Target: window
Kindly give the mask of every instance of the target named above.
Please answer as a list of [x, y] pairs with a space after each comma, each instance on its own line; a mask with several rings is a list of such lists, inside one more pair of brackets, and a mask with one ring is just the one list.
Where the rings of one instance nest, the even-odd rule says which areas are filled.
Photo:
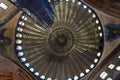
[[104, 72], [103, 71], [100, 75], [101, 78], [104, 79], [107, 77], [108, 73]]
[[115, 66], [116, 65], [110, 64], [108, 67], [109, 69], [113, 69]]
[[107, 78], [107, 80], [112, 80], [112, 78]]
[[117, 66], [116, 69], [118, 71], [120, 71], [120, 66]]
[[120, 59], [120, 56], [117, 57]]
[[7, 9], [8, 7], [6, 4], [2, 3], [0, 3], [0, 8]]

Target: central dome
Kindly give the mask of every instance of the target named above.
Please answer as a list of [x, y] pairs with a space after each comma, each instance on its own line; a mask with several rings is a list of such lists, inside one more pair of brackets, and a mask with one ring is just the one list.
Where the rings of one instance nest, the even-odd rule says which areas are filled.
[[97, 64], [101, 57], [103, 51], [104, 43], [104, 39], [102, 27], [100, 22], [99, 19], [94, 11], [88, 6], [84, 3], [80, 1], [76, 0], [60, 0], [60, 2], [55, 5], [53, 5], [51, 1], [50, 3], [55, 13], [54, 23], [50, 27], [46, 28], [42, 27], [44, 26], [39, 23], [35, 22], [36, 17], [33, 19], [28, 15], [24, 13], [22, 14], [18, 22], [17, 26], [15, 30], [15, 38], [16, 42], [15, 45], [15, 49], [17, 56], [20, 61], [31, 74], [37, 78], [39, 78], [42, 80], [78, 80], [82, 78], [92, 70]]

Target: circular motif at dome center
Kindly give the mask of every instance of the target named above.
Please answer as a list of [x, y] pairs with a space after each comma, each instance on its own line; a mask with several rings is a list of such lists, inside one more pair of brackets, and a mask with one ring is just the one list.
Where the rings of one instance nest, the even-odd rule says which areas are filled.
[[49, 49], [52, 49], [54, 55], [57, 56], [67, 56], [70, 51], [70, 49], [71, 51], [74, 44], [74, 38], [73, 34], [69, 29], [62, 27], [58, 28], [57, 28], [52, 31], [51, 32], [49, 36], [48, 34], [49, 38], [48, 36]]

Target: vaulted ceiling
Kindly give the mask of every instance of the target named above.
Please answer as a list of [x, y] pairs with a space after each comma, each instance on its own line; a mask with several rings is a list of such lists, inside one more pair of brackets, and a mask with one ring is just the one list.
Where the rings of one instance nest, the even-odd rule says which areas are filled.
[[[2, 43], [2, 39], [0, 39], [1, 40], [0, 45], [0, 80], [7, 80], [11, 79], [16, 80], [40, 80], [39, 78], [34, 75], [38, 73], [30, 72], [31, 68], [29, 70], [29, 66], [28, 68], [23, 65], [24, 62], [20, 61], [21, 58], [17, 55], [17, 52], [19, 52], [19, 50], [17, 51], [16, 41], [17, 29], [19, 33], [22, 30], [20, 29], [18, 30], [17, 28], [23, 24], [19, 25], [18, 25], [20, 21], [25, 21], [24, 20], [25, 18], [22, 20], [20, 19], [24, 18], [21, 16], [24, 16], [23, 12], [7, 0], [0, 0], [0, 30], [4, 29], [8, 29], [4, 32], [4, 37], [7, 38], [9, 38], [11, 40], [11, 44], [9, 45], [3, 45]], [[119, 38], [111, 42], [106, 42], [105, 40], [103, 46], [102, 44], [103, 51], [100, 56], [102, 56], [101, 57], [98, 64], [89, 72], [88, 70], [90, 69], [86, 69], [89, 73], [87, 75], [83, 74], [80, 75], [84, 75], [86, 76], [80, 79], [84, 80], [114, 80], [114, 79], [115, 78], [111, 79], [106, 70], [107, 70], [106, 67], [108, 67], [110, 63], [111, 64], [115, 65], [115, 72], [118, 76], [118, 72], [120, 75], [119, 68], [120, 61], [119, 59], [120, 47], [118, 47], [120, 43], [120, 39]], [[105, 29], [104, 26], [107, 23], [120, 24], [120, 11], [119, 0], [115, 0], [117, 1], [113, 4], [112, 5], [113, 0], [103, 0], [99, 1], [95, 0], [83, 0], [84, 3], [92, 9], [94, 10], [100, 20], [100, 21], [102, 25], [101, 26], [103, 29], [103, 33]], [[52, 44], [51, 45], [53, 46], [52, 51], [48, 49], [49, 52], [54, 52], [55, 58], [55, 59], [59, 60], [58, 57], [61, 58], [59, 59], [64, 61], [63, 57], [62, 60], [61, 57], [61, 56], [66, 58], [66, 52], [65, 55], [60, 54], [62, 53], [56, 53], [59, 52], [62, 48], [63, 53], [66, 49], [64, 49], [61, 47], [61, 43], [62, 44], [66, 42], [66, 39], [69, 43], [66, 44], [70, 45], [72, 41], [71, 36], [71, 28], [64, 32], [64, 29], [57, 29], [59, 30], [53, 28], [47, 30], [46, 32], [47, 35], [53, 36], [52, 38], [50, 38]], [[32, 38], [36, 38], [35, 36], [39, 35], [40, 34], [35, 34], [37, 35], [31, 37], [31, 36], [29, 33], [27, 37], [25, 34], [25, 32], [23, 32], [23, 43], [28, 44], [29, 40], [25, 40], [24, 38], [31, 38], [31, 40], [32, 42], [29, 43], [34, 43], [39, 46], [38, 47], [34, 45], [36, 47], [35, 49], [32, 45], [28, 46], [24, 47], [22, 43], [22, 45], [26, 52], [24, 53], [29, 54], [27, 53], [27, 48], [28, 48], [31, 46], [32, 46], [31, 51], [33, 50], [34, 51], [38, 51], [41, 45], [36, 44], [37, 42], [37, 38], [35, 43]], [[30, 17], [27, 17], [28, 23], [26, 20], [24, 23], [25, 25], [32, 24], [24, 28], [23, 29], [23, 30], [32, 34], [32, 29], [35, 31], [42, 32], [43, 28], [39, 30], [35, 25], [33, 29], [32, 26], [36, 24]], [[59, 33], [59, 32], [64, 34], [66, 38], [67, 37], [71, 40], [69, 40], [65, 38], [63, 36], [58, 39], [58, 43], [60, 43], [60, 46], [59, 44], [53, 44], [57, 42], [54, 41], [54, 35], [55, 36], [58, 36], [53, 33]], [[77, 38], [77, 36], [82, 36], [86, 34], [81, 35], [83, 34], [75, 35], [74, 33], [78, 34], [78, 33], [73, 31], [73, 36], [74, 34]], [[64, 74], [67, 76], [72, 75], [72, 72], [67, 75], [61, 71], [61, 73], [59, 74]], [[77, 76], [73, 75], [73, 80], [77, 80], [78, 78]], [[41, 79], [43, 79], [44, 80], [45, 75], [40, 74]], [[88, 47], [83, 47], [85, 48], [80, 48], [84, 50], [87, 49], [92, 49]], [[50, 80], [53, 78], [49, 78], [49, 75], [45, 80]], [[32, 55], [27, 55], [26, 58], [32, 57]], [[66, 80], [66, 78], [60, 78], [57, 80], [61, 79]], [[49, 64], [50, 63], [45, 63], [50, 65], [55, 64], [53, 63]], [[112, 60], [112, 62], [116, 61], [118, 63], [111, 63]], [[58, 8], [58, 12], [60, 7], [56, 8], [56, 12]], [[78, 62], [72, 63], [83, 63], [78, 61]], [[84, 58], [85, 60], [90, 59], [88, 58]], [[119, 79], [117, 76], [116, 80], [120, 80]], [[2, 7], [1, 8], [1, 3], [4, 6]], [[84, 14], [88, 14], [86, 13], [82, 14], [85, 18]], [[68, 50], [69, 47], [67, 45], [67, 49]], [[47, 70], [43, 72], [47, 73]], [[112, 69], [110, 74], [111, 76], [112, 71]], [[77, 19], [75, 19], [76, 21], [77, 24]], [[23, 61], [25, 60], [22, 57]], [[71, 13], [72, 15], [72, 11], [71, 9]], [[57, 49], [56, 46], [53, 45], [57, 45]], [[31, 50], [28, 50], [29, 53], [30, 51]], [[33, 66], [31, 67], [35, 67], [37, 66]], [[86, 29], [85, 27], [83, 30]], [[53, 60], [54, 62], [54, 59], [50, 59]], [[105, 76], [105, 79], [104, 78], [103, 76]], [[68, 79], [71, 80], [72, 78]], [[47, 33], [48, 30], [49, 33]], [[72, 47], [75, 48], [75, 47], [76, 46]], [[52, 49], [49, 47], [48, 47], [48, 48]], [[98, 54], [97, 54], [98, 56], [100, 55]], [[75, 54], [74, 58], [76, 56]], [[77, 59], [76, 57], [75, 61]], [[58, 78], [59, 76], [59, 75], [57, 76]], [[65, 0], [68, 1], [70, 0]], [[79, 18], [79, 13], [78, 16]], [[92, 28], [91, 26], [90, 29]], [[104, 37], [104, 32], [103, 35]], [[42, 57], [41, 60], [42, 62]], [[93, 66], [95, 65], [90, 65]], [[61, 66], [56, 66], [59, 67]], [[55, 74], [58, 72], [54, 73]], [[4, 8], [5, 6], [5, 10]], [[69, 35], [70, 33], [70, 37]]]

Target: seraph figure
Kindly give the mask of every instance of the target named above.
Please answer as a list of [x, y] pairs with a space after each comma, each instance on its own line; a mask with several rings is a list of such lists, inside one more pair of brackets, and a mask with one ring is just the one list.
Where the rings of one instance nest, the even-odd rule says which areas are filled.
[[12, 40], [4, 36], [4, 34], [6, 30], [7, 29], [1, 29], [0, 32], [0, 51], [4, 51], [5, 50], [5, 46], [9, 45], [13, 42], [10, 41]]
[[117, 39], [120, 38], [120, 24], [115, 24], [109, 23], [105, 25], [104, 24], [105, 30], [105, 38], [107, 42], [112, 42], [112, 41]]

